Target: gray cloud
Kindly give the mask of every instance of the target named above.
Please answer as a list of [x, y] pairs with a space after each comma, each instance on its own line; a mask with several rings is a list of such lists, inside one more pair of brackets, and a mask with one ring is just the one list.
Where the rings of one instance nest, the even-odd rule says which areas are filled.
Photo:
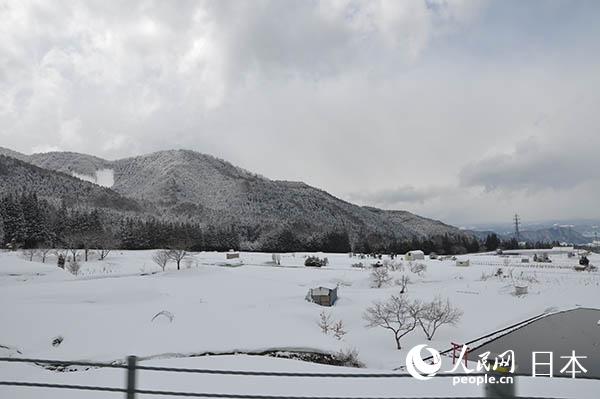
[[456, 191], [456, 188], [448, 187], [435, 186], [419, 188], [409, 185], [391, 189], [387, 189], [371, 192], [357, 192], [348, 195], [351, 199], [365, 203], [369, 203], [386, 208], [390, 208], [413, 203], [423, 204], [428, 201], [437, 198], [450, 195]]
[[[365, 204], [400, 207], [453, 222], [502, 219], [518, 208], [530, 213], [541, 212], [535, 201], [548, 200], [545, 188], [561, 189], [560, 198], [570, 203], [562, 212], [599, 212], [574, 193], [591, 195], [598, 185], [590, 170], [597, 169], [595, 150], [600, 144], [595, 137], [600, 121], [594, 106], [600, 102], [599, 47], [598, 2], [552, 3], [433, 1], [186, 1], [170, 2], [148, 1], [63, 1], [59, 6], [41, 1], [0, 1], [0, 145], [27, 152], [57, 149], [86, 152], [111, 159], [168, 148], [184, 147], [210, 153], [271, 178], [300, 180]], [[518, 147], [525, 137], [535, 140]]]
[[565, 121], [553, 119], [540, 125], [536, 125], [537, 135], [518, 142], [512, 151], [488, 156], [482, 159], [468, 164], [460, 170], [459, 177], [462, 186], [481, 186], [488, 190], [524, 190], [530, 194], [538, 190], [550, 189], [557, 190], [568, 190], [582, 184], [591, 184], [600, 188], [600, 153], [600, 138], [597, 128], [600, 118], [596, 113], [596, 104], [577, 102], [576, 110], [569, 110]]

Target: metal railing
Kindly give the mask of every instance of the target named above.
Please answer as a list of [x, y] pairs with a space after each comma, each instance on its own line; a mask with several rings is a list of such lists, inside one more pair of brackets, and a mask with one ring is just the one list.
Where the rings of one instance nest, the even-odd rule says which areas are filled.
[[[243, 394], [211, 392], [190, 392], [141, 389], [137, 387], [136, 380], [138, 370], [161, 372], [188, 373], [220, 375], [247, 376], [287, 377], [294, 378], [411, 378], [411, 374], [399, 373], [321, 373], [226, 370], [148, 366], [139, 365], [136, 356], [128, 356], [126, 362], [101, 363], [97, 362], [75, 361], [67, 361], [29, 358], [0, 358], [0, 362], [21, 363], [27, 363], [52, 368], [75, 366], [80, 366], [92, 368], [118, 368], [126, 371], [126, 387], [115, 387], [48, 383], [17, 381], [0, 381], [0, 386], [29, 387], [89, 391], [98, 391], [118, 393], [124, 393], [126, 399], [135, 399], [137, 395], [154, 395], [184, 397], [212, 398], [252, 399], [389, 399], [397, 397], [369, 397], [357, 396], [353, 397], [333, 396], [287, 396], [255, 394]], [[444, 373], [435, 377], [458, 377], [484, 375], [476, 373], [467, 374], [463, 373]], [[452, 399], [452, 397], [421, 397], [421, 399]], [[543, 397], [538, 397], [538, 399], [554, 399]]]

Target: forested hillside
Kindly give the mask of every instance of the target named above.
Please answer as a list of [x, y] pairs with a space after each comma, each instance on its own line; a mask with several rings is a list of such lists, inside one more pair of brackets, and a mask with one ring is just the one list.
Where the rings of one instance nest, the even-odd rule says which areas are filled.
[[[0, 187], [5, 187], [4, 194], [31, 194], [48, 201], [50, 215], [58, 209], [86, 210], [97, 209], [101, 211], [103, 223], [111, 225], [111, 233], [123, 248], [143, 248], [177, 244], [171, 241], [187, 241], [181, 245], [209, 248], [226, 248], [233, 247], [250, 250], [286, 251], [315, 250], [370, 252], [375, 251], [401, 252], [418, 247], [448, 253], [462, 252], [475, 248], [477, 241], [457, 228], [403, 211], [389, 211], [354, 205], [301, 182], [275, 181], [251, 173], [212, 156], [185, 150], [164, 151], [142, 156], [113, 161], [71, 152], [57, 152], [27, 156], [4, 150], [7, 154], [21, 158], [2, 157], [4, 172], [0, 178]], [[114, 184], [109, 188], [101, 187], [68, 175], [75, 174], [92, 178], [98, 170], [110, 170], [114, 177]], [[173, 239], [157, 238], [156, 233], [144, 232], [153, 222], [179, 229], [181, 233], [170, 231]], [[140, 232], [138, 239], [132, 236], [124, 241], [127, 229]], [[193, 231], [185, 240], [181, 238], [190, 227]]]

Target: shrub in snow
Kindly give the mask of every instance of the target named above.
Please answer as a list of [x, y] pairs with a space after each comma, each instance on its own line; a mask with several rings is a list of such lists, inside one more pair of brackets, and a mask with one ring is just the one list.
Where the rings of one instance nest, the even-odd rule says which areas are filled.
[[372, 282], [374, 288], [380, 288], [385, 285], [389, 284], [392, 280], [392, 276], [388, 272], [387, 268], [383, 267], [379, 267], [372, 270], [371, 274], [371, 278]]
[[422, 305], [419, 310], [417, 316], [418, 322], [426, 336], [427, 340], [431, 340], [439, 327], [445, 324], [455, 325], [459, 321], [462, 316], [463, 312], [459, 309], [453, 306], [448, 299], [442, 301], [441, 297], [436, 297], [432, 302]]
[[404, 267], [402, 262], [397, 262], [393, 260], [387, 259], [386, 258], [383, 262], [383, 266], [384, 266], [390, 270], [393, 271], [402, 270]]
[[361, 262], [357, 262], [359, 263], [353, 263], [351, 266], [351, 267], [356, 268], [364, 268], [364, 264]]
[[319, 267], [326, 266], [328, 262], [327, 258], [321, 259], [319, 257], [315, 256], [308, 256], [304, 262], [305, 266], [315, 267]]
[[54, 338], [53, 339], [51, 343], [53, 347], [57, 347], [63, 342], [64, 338], [62, 336], [58, 336]]
[[276, 253], [272, 254], [272, 262], [277, 265], [281, 265], [281, 258], [280, 254], [274, 254]]
[[320, 314], [320, 318], [318, 324], [319, 328], [320, 327], [323, 334], [328, 334], [329, 331], [331, 327], [332, 321], [330, 314], [324, 311], [323, 310]]
[[320, 312], [320, 317], [318, 323], [317, 323], [320, 328], [322, 333], [327, 335], [331, 331], [335, 337], [340, 341], [346, 333], [343, 322], [342, 320], [338, 320], [334, 322], [330, 314], [325, 311]]
[[72, 259], [68, 262], [67, 266], [67, 270], [71, 273], [76, 276], [79, 274], [80, 269], [80, 265], [77, 259]]
[[364, 367], [363, 363], [359, 359], [359, 355], [358, 351], [354, 348], [350, 348], [346, 349], [343, 349], [336, 353], [335, 356], [342, 366], [351, 367], [355, 367], [359, 368]]
[[392, 295], [389, 299], [384, 302], [376, 302], [364, 311], [363, 318], [367, 323], [367, 327], [380, 327], [389, 330], [393, 333], [398, 351], [401, 349], [400, 339], [415, 329], [418, 323], [418, 315], [420, 308], [419, 302], [409, 302], [404, 296], [398, 295]]
[[420, 276], [422, 276], [425, 272], [427, 268], [425, 264], [421, 263], [417, 263], [415, 264], [410, 264], [410, 271]]
[[334, 336], [339, 340], [341, 340], [347, 332], [345, 331], [343, 321], [339, 320], [335, 322], [331, 328], [332, 331]]

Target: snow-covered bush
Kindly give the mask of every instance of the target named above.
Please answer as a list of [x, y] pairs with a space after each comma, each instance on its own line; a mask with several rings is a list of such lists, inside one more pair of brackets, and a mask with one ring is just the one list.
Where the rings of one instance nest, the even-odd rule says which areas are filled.
[[75, 258], [73, 259], [71, 259], [67, 264], [67, 270], [71, 273], [76, 276], [78, 275], [80, 270], [80, 266], [79, 261]]
[[356, 262], [358, 263], [353, 263], [351, 266], [351, 267], [356, 268], [362, 268], [360, 269], [364, 268], [364, 264], [361, 262]]
[[359, 355], [358, 351], [354, 348], [350, 348], [346, 349], [343, 349], [336, 353], [335, 356], [342, 366], [360, 368], [365, 366], [359, 359]]
[[415, 263], [410, 265], [410, 271], [420, 276], [422, 276], [426, 271], [427, 267], [425, 264], [421, 263]]
[[314, 267], [319, 267], [326, 266], [328, 262], [327, 258], [321, 259], [319, 257], [315, 256], [308, 256], [305, 261], [304, 264], [305, 266]]
[[335, 354], [336, 359], [340, 362], [340, 365], [347, 367], [364, 367], [364, 364], [359, 360], [358, 355], [358, 350], [355, 348], [348, 348], [346, 349], [342, 349]]
[[281, 256], [282, 255], [273, 253], [272, 256], [272, 262], [277, 265], [281, 265]]
[[394, 260], [386, 259], [383, 261], [383, 265], [390, 270], [393, 271], [403, 270], [404, 266], [402, 262], [400, 261], [398, 262]]

